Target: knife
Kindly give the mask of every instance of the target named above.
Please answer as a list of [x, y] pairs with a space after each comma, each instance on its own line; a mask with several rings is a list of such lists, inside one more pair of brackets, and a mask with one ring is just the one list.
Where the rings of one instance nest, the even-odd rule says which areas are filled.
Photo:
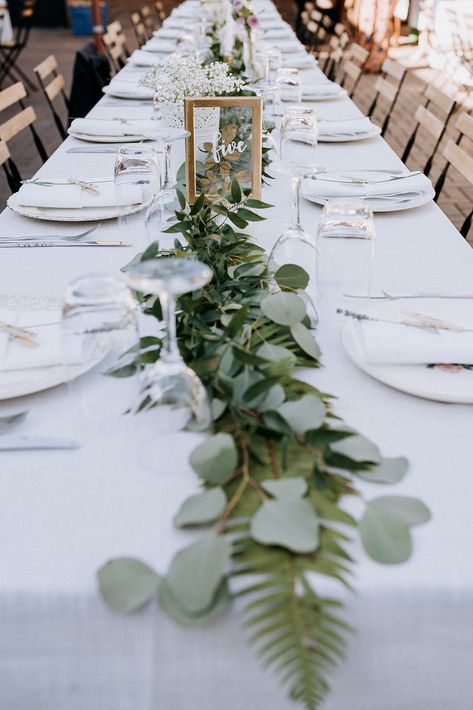
[[0, 442], [0, 451], [31, 450], [46, 450], [61, 449], [66, 450], [77, 449], [81, 446], [79, 442], [73, 440], [44, 437], [15, 436], [13, 437], [1, 437]]
[[65, 151], [68, 153], [111, 153], [116, 154], [118, 150], [124, 143], [110, 145], [107, 147], [95, 147], [91, 146], [77, 147], [70, 148]]
[[35, 241], [31, 240], [24, 240], [16, 241], [4, 239], [0, 239], [0, 248], [13, 248], [17, 247], [22, 248], [51, 247], [117, 247], [132, 246], [131, 242], [118, 240], [114, 241], [108, 241], [104, 240], [98, 241], [81, 241], [73, 242], [54, 240], [39, 240]]

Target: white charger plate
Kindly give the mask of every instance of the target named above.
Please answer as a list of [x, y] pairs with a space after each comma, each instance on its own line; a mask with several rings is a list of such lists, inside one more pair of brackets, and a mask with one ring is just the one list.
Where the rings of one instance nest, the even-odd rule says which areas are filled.
[[137, 92], [129, 92], [125, 89], [121, 90], [120, 87], [114, 88], [112, 84], [102, 87], [102, 91], [104, 94], [112, 96], [116, 98], [121, 98], [129, 100], [135, 100], [139, 101], [148, 100], [152, 103], [153, 95], [153, 91], [144, 87], [137, 87]]
[[[67, 374], [63, 364], [45, 367], [24, 369], [15, 371], [0, 372], [0, 401], [11, 399], [36, 393], [59, 385], [72, 380], [84, 374], [101, 362], [110, 348], [102, 342], [92, 354], [91, 358], [84, 363], [67, 367]], [[53, 310], [57, 308], [58, 302], [52, 299], [38, 299], [34, 305], [36, 310]], [[23, 300], [18, 296], [15, 300], [15, 310], [26, 312], [31, 309], [32, 299], [27, 297]], [[8, 304], [8, 299], [0, 298], [0, 306], [6, 301]]]
[[[356, 323], [348, 318], [342, 329], [341, 338], [343, 346], [349, 358], [364, 372], [375, 379], [397, 390], [422, 398], [440, 402], [462, 404], [473, 404], [473, 369], [457, 368], [450, 366], [405, 365], [375, 364], [365, 362], [358, 348], [355, 333]], [[370, 316], [395, 320], [405, 308], [413, 310], [415, 302], [415, 310], [422, 313], [428, 313], [449, 321], [471, 323], [472, 317], [473, 301], [456, 299], [426, 299], [406, 300], [401, 299], [372, 303], [363, 311]]]
[[[322, 206], [335, 199], [350, 199], [359, 200], [365, 202], [372, 208], [373, 212], [393, 212], [416, 208], [431, 202], [435, 195], [435, 189], [427, 190], [417, 197], [405, 200], [401, 197], [397, 200], [377, 198], [375, 199], [354, 194], [346, 197], [339, 196], [335, 197], [316, 196], [305, 191], [303, 181], [301, 189], [302, 196], [309, 201]], [[375, 176], [381, 180], [385, 174], [387, 176], [393, 174], [389, 171], [381, 171], [374, 173], [363, 172], [363, 170], [347, 170], [343, 171], [331, 171], [323, 173], [322, 177], [327, 179], [331, 178], [338, 179], [347, 174], [365, 176], [370, 175], [371, 179]]]
[[[14, 194], [7, 201], [8, 207], [18, 214], [29, 218], [47, 221], [62, 222], [87, 222], [108, 220], [117, 218], [117, 210], [116, 206], [106, 207], [89, 207], [77, 209], [73, 208], [68, 209], [64, 208], [51, 208], [33, 207], [16, 204], [13, 202]], [[142, 204], [137, 207], [132, 206], [122, 215], [132, 214], [142, 209]]]
[[322, 95], [316, 96], [302, 96], [302, 102], [311, 102], [328, 101], [336, 99], [343, 97], [347, 95], [347, 91], [342, 87], [338, 87], [333, 93], [329, 94]]
[[347, 142], [351, 142], [363, 140], [374, 137], [379, 136], [381, 132], [381, 127], [373, 125], [370, 131], [368, 131], [362, 134], [361, 133], [354, 135], [348, 136], [336, 136], [324, 135], [319, 133], [318, 138], [318, 142], [335, 143]]

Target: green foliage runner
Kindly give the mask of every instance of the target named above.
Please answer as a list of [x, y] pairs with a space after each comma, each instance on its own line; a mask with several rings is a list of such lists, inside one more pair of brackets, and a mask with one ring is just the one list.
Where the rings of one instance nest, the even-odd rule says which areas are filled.
[[[196, 258], [213, 268], [214, 279], [205, 289], [178, 298], [177, 332], [181, 354], [205, 384], [213, 407], [213, 432], [192, 453], [189, 462], [202, 483], [202, 493], [190, 497], [175, 514], [174, 524], [181, 528], [203, 528], [202, 537], [176, 554], [166, 574], [160, 576], [138, 559], [113, 559], [98, 571], [101, 592], [108, 605], [120, 613], [132, 612], [158, 595], [162, 609], [177, 622], [188, 627], [199, 626], [222, 612], [233, 596], [243, 597], [245, 624], [263, 662], [279, 674], [292, 699], [311, 709], [317, 708], [329, 691], [329, 674], [343, 654], [346, 625], [340, 617], [340, 599], [323, 597], [317, 592], [316, 575], [328, 576], [348, 588], [354, 562], [346, 545], [358, 531], [367, 553], [378, 562], [393, 564], [407, 560], [412, 550], [411, 528], [428, 520], [430, 514], [422, 502], [414, 498], [384, 495], [367, 502], [363, 516], [357, 521], [340, 506], [344, 496], [358, 496], [356, 477], [383, 485], [400, 482], [408, 470], [406, 459], [384, 459], [376, 445], [343, 424], [334, 413], [331, 398], [295, 378], [297, 367], [318, 367], [319, 352], [301, 294], [309, 279], [303, 268], [286, 264], [274, 274], [269, 273], [266, 254], [244, 231], [250, 223], [264, 219], [258, 212], [270, 206], [253, 199], [234, 180], [228, 193], [210, 204], [202, 194], [191, 207], [180, 193], [176, 222], [166, 231], [179, 235], [172, 255]], [[142, 364], [159, 358], [160, 339], [145, 338]], [[143, 299], [144, 311], [161, 319], [160, 307], [154, 299]], [[155, 242], [139, 259], [167, 258]]]

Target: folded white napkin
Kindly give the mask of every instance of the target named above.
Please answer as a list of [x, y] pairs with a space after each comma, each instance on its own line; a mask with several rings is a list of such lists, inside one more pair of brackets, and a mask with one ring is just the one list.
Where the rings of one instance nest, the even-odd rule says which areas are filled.
[[345, 92], [340, 85], [334, 82], [327, 81], [327, 82], [315, 84], [303, 84], [302, 89], [302, 95], [304, 99], [311, 99], [315, 100], [318, 98], [324, 98], [330, 96], [336, 96]]
[[316, 61], [314, 57], [305, 52], [301, 52], [300, 54], [293, 53], [285, 55], [283, 55], [283, 67], [300, 68], [308, 68], [316, 66]]
[[[20, 345], [17, 340], [10, 338], [8, 334], [0, 329], [0, 372], [51, 366], [65, 364], [79, 364], [85, 360], [80, 339], [65, 349], [61, 335], [61, 308], [52, 310], [27, 312], [21, 313], [13, 311], [0, 310], [0, 321], [19, 328], [26, 327], [28, 331], [35, 333], [34, 341], [39, 345], [33, 349]], [[34, 328], [40, 324], [51, 324], [43, 327]]]
[[265, 30], [270, 29], [275, 29], [281, 27], [287, 27], [286, 23], [277, 15], [272, 16], [268, 16], [264, 17], [260, 17], [260, 27]]
[[170, 28], [182, 30], [190, 29], [192, 26], [192, 22], [189, 18], [179, 17], [174, 15], [169, 17], [164, 20], [163, 25], [166, 29]]
[[[114, 207], [117, 203], [113, 178], [106, 182], [104, 178], [99, 178], [94, 183], [94, 179], [80, 177], [90, 183], [98, 190], [98, 194], [94, 194], [82, 189], [79, 185], [67, 184], [67, 179], [56, 180], [54, 185], [40, 185], [31, 183], [22, 185], [19, 191], [11, 198], [15, 204], [33, 207], [68, 209], [78, 209], [86, 207]], [[127, 205], [142, 202], [141, 189], [137, 186], [130, 186], [127, 196], [120, 197], [120, 204]]]
[[104, 93], [120, 98], [140, 99], [142, 100], [153, 99], [154, 93], [152, 89], [134, 84], [128, 81], [122, 81], [118, 79], [113, 79], [109, 85], [103, 88]]
[[149, 67], [162, 64], [168, 59], [167, 55], [163, 54], [161, 55], [156, 52], [151, 52], [140, 49], [133, 52], [129, 60], [129, 63], [134, 66]]
[[[347, 182], [342, 182], [341, 174], [332, 180], [330, 176], [325, 174], [304, 179], [302, 190], [305, 195], [322, 198], [333, 199], [346, 197], [351, 198], [374, 198], [378, 197], [384, 200], [392, 199], [397, 201], [401, 196], [410, 199], [432, 190], [432, 183], [424, 174], [417, 174], [400, 179], [389, 180], [382, 178], [368, 178], [380, 181], [367, 184], [355, 184]], [[355, 176], [359, 172], [347, 170], [346, 176]]]
[[265, 35], [265, 39], [269, 40], [276, 39], [278, 40], [282, 38], [295, 38], [295, 34], [289, 26], [285, 25], [281, 25], [270, 29], [264, 30]]
[[373, 127], [373, 125], [368, 117], [367, 117], [350, 120], [332, 121], [326, 121], [322, 120], [318, 121], [318, 129], [319, 137], [327, 136], [328, 137], [354, 137], [358, 135], [363, 135], [371, 131]]
[[[364, 361], [374, 364], [473, 364], [473, 333], [442, 330], [434, 332], [400, 324], [361, 321], [356, 323], [355, 330], [355, 337], [358, 350]], [[473, 327], [473, 317], [469, 327]]]
[[155, 53], [168, 54], [176, 51], [176, 42], [170, 40], [166, 40], [156, 37], [154, 37], [144, 44], [143, 50], [148, 52]]
[[277, 39], [277, 43], [274, 39], [270, 46], [277, 48], [284, 54], [301, 53], [301, 45], [299, 41], [295, 38], [288, 37], [290, 38]]
[[179, 28], [167, 27], [162, 26], [160, 29], [153, 32], [153, 37], [158, 37], [164, 39], [176, 39], [183, 33]]
[[133, 120], [129, 119], [117, 120], [95, 119], [82, 118], [73, 120], [68, 133], [76, 133], [94, 136], [102, 136], [122, 138], [128, 136], [141, 136], [152, 137], [156, 129], [156, 125], [154, 121], [150, 120]]

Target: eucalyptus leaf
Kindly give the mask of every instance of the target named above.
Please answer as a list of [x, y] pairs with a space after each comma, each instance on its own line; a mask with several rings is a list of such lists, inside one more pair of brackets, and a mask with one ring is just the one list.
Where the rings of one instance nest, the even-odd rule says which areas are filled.
[[292, 326], [302, 321], [306, 314], [305, 304], [300, 297], [295, 294], [281, 291], [273, 295], [270, 295], [264, 298], [261, 303], [261, 309], [264, 315], [275, 323], [286, 326]]
[[167, 579], [163, 579], [159, 591], [159, 598], [160, 606], [169, 617], [182, 626], [188, 628], [192, 628], [200, 626], [213, 619], [221, 613], [225, 608], [230, 600], [230, 596], [226, 579], [221, 583], [216, 593], [209, 606], [198, 614], [192, 614], [180, 605], [178, 601], [173, 594], [166, 580]]
[[383, 458], [379, 464], [369, 469], [354, 471], [357, 476], [367, 481], [375, 483], [395, 484], [401, 481], [407, 473], [409, 465], [408, 461], [405, 457], [395, 458]]
[[212, 533], [203, 537], [197, 542], [179, 551], [172, 560], [166, 579], [171, 592], [180, 606], [190, 614], [199, 614], [209, 607], [224, 577], [226, 565], [229, 559], [231, 551], [231, 545], [225, 537]]
[[287, 360], [295, 366], [296, 362], [296, 358], [293, 352], [286, 348], [281, 346], [269, 343], [265, 343], [257, 349], [258, 356], [267, 360], [277, 362], [283, 360]]
[[276, 272], [274, 277], [280, 288], [305, 289], [309, 282], [309, 276], [303, 268], [294, 264], [283, 264]]
[[311, 331], [301, 323], [295, 323], [291, 328], [291, 334], [296, 342], [303, 351], [314, 359], [318, 359], [320, 356], [320, 349]]
[[359, 524], [361, 537], [365, 550], [372, 559], [383, 564], [399, 564], [409, 559], [412, 551], [412, 542], [408, 526], [398, 515], [387, 510], [383, 510], [382, 506], [374, 506], [369, 503]]
[[213, 398], [211, 404], [211, 409], [213, 420], [217, 421], [226, 409], [226, 403], [218, 398]]
[[323, 424], [326, 414], [325, 404], [318, 397], [308, 394], [297, 400], [287, 401], [279, 407], [278, 412], [288, 423], [295, 432], [299, 434], [303, 434], [307, 431], [319, 428]]
[[334, 452], [359, 463], [369, 462], [376, 463], [381, 463], [382, 459], [379, 449], [374, 443], [359, 433], [341, 440], [330, 444], [330, 449]]
[[284, 388], [278, 383], [272, 386], [269, 390], [266, 395], [256, 406], [257, 410], [260, 412], [265, 412], [276, 409], [284, 402], [286, 396]]
[[371, 508], [375, 508], [383, 513], [385, 511], [397, 515], [409, 526], [413, 526], [425, 523], [429, 521], [431, 516], [430, 512], [426, 505], [418, 498], [395, 495], [386, 495], [373, 499], [369, 504]]
[[228, 433], [219, 433], [209, 437], [193, 451], [190, 456], [190, 463], [195, 472], [203, 479], [211, 483], [216, 484], [221, 483], [236, 467], [238, 463], [238, 455], [234, 440]]
[[265, 502], [258, 510], [250, 521], [250, 535], [255, 541], [265, 545], [278, 545], [298, 553], [310, 553], [317, 549], [319, 542], [318, 533], [319, 521], [310, 503], [306, 500], [278, 499]]
[[99, 569], [98, 578], [101, 595], [108, 606], [120, 613], [132, 613], [150, 601], [157, 593], [160, 583], [160, 578], [148, 565], [134, 558], [120, 558], [111, 560]]
[[270, 479], [261, 481], [261, 484], [263, 488], [274, 497], [287, 500], [297, 500], [303, 498], [307, 491], [308, 487], [308, 483], [304, 478], [298, 477], [293, 478], [277, 479], [278, 480]]
[[178, 527], [182, 527], [207, 524], [217, 520], [225, 508], [227, 502], [227, 498], [223, 490], [218, 486], [202, 493], [191, 496], [185, 501], [174, 518], [174, 524]]

